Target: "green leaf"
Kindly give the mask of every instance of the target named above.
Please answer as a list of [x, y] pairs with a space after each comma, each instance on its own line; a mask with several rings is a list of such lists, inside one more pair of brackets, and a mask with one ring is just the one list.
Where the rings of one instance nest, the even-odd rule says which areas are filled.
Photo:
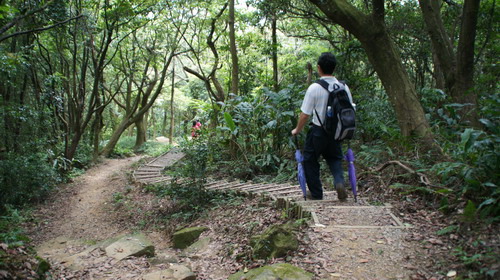
[[475, 220], [477, 209], [474, 203], [470, 200], [469, 200], [464, 210], [463, 215], [464, 221], [469, 222], [471, 222]]
[[469, 149], [472, 145], [473, 143], [471, 135], [472, 136], [473, 129], [467, 128], [461, 135], [461, 142], [464, 147], [464, 152], [467, 153]]
[[456, 232], [459, 228], [460, 227], [456, 225], [453, 225], [449, 226], [437, 231], [436, 234], [439, 235], [443, 235], [448, 234], [454, 232]]
[[494, 123], [487, 119], [481, 118], [483, 119], [478, 120], [488, 128], [491, 129], [495, 129], [496, 127], [496, 125]]
[[484, 206], [496, 203], [497, 199], [491, 198], [488, 199], [484, 201], [479, 205], [478, 209], [480, 209]]
[[487, 182], [483, 184], [485, 187], [492, 187], [493, 188], [497, 187], [497, 185], [491, 182]]
[[224, 114], [224, 118], [226, 122], [226, 123], [231, 131], [234, 132], [236, 128], [236, 126], [232, 117], [228, 112], [225, 112]]

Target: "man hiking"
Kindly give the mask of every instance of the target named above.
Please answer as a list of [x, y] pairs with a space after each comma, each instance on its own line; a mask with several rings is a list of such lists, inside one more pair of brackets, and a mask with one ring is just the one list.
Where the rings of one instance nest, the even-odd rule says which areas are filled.
[[[323, 190], [320, 178], [320, 165], [318, 161], [319, 157], [323, 156], [327, 163], [334, 179], [334, 184], [339, 200], [345, 201], [347, 197], [344, 180], [342, 165], [343, 156], [341, 146], [341, 142], [333, 139], [333, 137], [329, 136], [322, 126], [325, 121], [329, 92], [318, 83], [315, 82], [308, 87], [301, 108], [301, 113], [296, 127], [291, 131], [292, 135], [296, 135], [300, 133], [308, 122], [311, 115], [314, 115], [307, 135], [303, 153], [304, 158], [303, 162], [306, 180], [310, 192], [308, 195], [308, 199], [319, 200], [323, 199]], [[321, 54], [318, 60], [317, 69], [321, 80], [326, 81], [329, 85], [330, 92], [334, 85], [340, 83], [333, 74], [337, 64], [335, 56], [329, 52]], [[345, 89], [352, 104], [352, 96], [346, 84]]]

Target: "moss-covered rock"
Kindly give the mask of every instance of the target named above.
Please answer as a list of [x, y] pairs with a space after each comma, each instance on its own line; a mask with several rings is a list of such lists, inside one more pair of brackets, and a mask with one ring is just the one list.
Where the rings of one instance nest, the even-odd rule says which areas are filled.
[[242, 271], [232, 275], [227, 279], [232, 280], [274, 280], [278, 279], [287, 280], [310, 280], [313, 278], [313, 274], [305, 271], [302, 269], [291, 265], [286, 263], [276, 264], [262, 267], [250, 270], [246, 273]]
[[38, 265], [36, 273], [40, 276], [46, 275], [44, 274], [49, 271], [51, 267], [50, 263], [46, 260], [42, 258], [37, 256], [36, 259], [38, 261]]
[[255, 258], [260, 259], [275, 258], [282, 257], [286, 255], [288, 251], [294, 251], [298, 249], [298, 241], [296, 236], [294, 232], [294, 227], [290, 224], [285, 224], [281, 225], [274, 225], [270, 227], [263, 233], [259, 235], [253, 236], [250, 243], [253, 250], [253, 254]]
[[173, 242], [173, 247], [176, 248], [182, 249], [186, 248], [192, 244], [199, 238], [200, 234], [208, 229], [207, 227], [192, 227], [190, 228], [186, 228], [181, 230], [174, 233], [172, 238]]
[[106, 254], [110, 257], [120, 260], [133, 256], [138, 257], [142, 256], [153, 257], [155, 250], [154, 246], [150, 240], [143, 234], [136, 234], [129, 236], [125, 236], [114, 242], [105, 248]]

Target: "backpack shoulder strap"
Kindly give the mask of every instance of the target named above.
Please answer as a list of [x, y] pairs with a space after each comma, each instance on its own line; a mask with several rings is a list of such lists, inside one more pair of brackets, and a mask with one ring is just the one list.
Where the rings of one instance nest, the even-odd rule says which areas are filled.
[[[326, 81], [322, 79], [318, 79], [320, 80], [317, 80], [314, 82], [320, 85], [329, 92], [330, 92], [329, 89], [329, 83]], [[346, 82], [343, 80], [338, 80], [338, 82], [344, 86], [346, 85]], [[338, 89], [340, 86], [335, 87], [334, 85], [334, 90]]]
[[320, 85], [326, 90], [329, 92], [328, 87], [329, 89], [329, 83], [326, 81], [322, 79], [320, 79], [314, 82]]

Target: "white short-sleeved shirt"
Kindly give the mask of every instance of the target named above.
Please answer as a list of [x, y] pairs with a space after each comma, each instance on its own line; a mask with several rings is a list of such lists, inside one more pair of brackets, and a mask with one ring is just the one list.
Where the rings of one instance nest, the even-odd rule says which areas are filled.
[[[328, 92], [320, 84], [316, 83], [312, 83], [307, 90], [301, 107], [301, 111], [305, 114], [309, 115], [313, 115], [313, 125], [322, 126], [318, 120], [315, 110], [321, 119], [321, 123], [325, 124], [324, 123], [324, 119], [326, 112], [326, 105], [328, 101]], [[333, 91], [333, 85], [340, 82], [334, 77], [330, 76], [320, 78], [330, 83], [329, 89]], [[352, 96], [350, 91], [347, 85], [345, 85], [345, 89], [352, 104], [353, 103]]]

